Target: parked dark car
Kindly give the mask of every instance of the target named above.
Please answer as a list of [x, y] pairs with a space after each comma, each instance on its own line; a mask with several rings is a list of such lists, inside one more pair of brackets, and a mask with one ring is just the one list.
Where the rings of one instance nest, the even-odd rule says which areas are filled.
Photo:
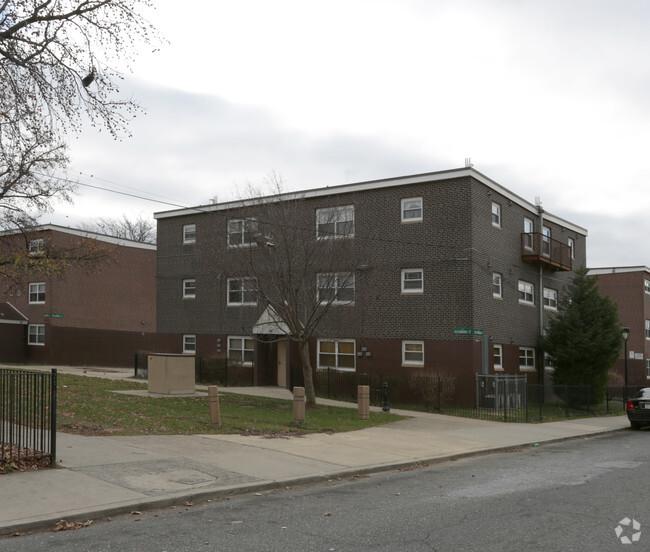
[[640, 390], [635, 397], [628, 401], [626, 405], [626, 412], [631, 425], [632, 429], [638, 429], [644, 425], [650, 425], [650, 387], [647, 387]]

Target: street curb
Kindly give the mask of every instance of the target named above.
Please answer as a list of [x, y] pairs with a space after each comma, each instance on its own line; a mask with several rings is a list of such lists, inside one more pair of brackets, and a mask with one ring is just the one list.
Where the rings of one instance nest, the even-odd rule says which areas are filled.
[[[350, 468], [333, 472], [268, 481], [264, 480], [246, 484], [221, 487], [219, 489], [180, 494], [147, 500], [123, 503], [118, 506], [100, 508], [66, 516], [86, 520], [102, 520], [111, 516], [128, 514], [134, 511], [142, 512], [175, 506], [185, 506], [185, 502], [216, 500], [248, 494], [273, 491], [286, 487], [294, 487], [325, 482], [334, 479], [383, 473], [400, 470], [405, 468], [439, 464], [491, 454], [497, 454], [581, 439], [588, 439], [630, 430], [626, 427], [584, 434], [492, 448], [482, 449], [469, 452], [368, 466], [359, 468]], [[0, 539], [7, 538], [14, 534], [51, 531], [62, 518], [58, 516], [0, 527]], [[69, 523], [72, 519], [66, 519]]]

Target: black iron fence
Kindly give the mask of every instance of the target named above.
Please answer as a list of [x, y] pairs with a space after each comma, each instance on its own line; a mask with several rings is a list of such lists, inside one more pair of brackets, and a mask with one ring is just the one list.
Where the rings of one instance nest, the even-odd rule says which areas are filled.
[[0, 470], [5, 471], [24, 461], [34, 461], [40, 464], [48, 460], [50, 465], [54, 465], [56, 461], [56, 405], [57, 369], [52, 369], [50, 373], [1, 368], [0, 373]]

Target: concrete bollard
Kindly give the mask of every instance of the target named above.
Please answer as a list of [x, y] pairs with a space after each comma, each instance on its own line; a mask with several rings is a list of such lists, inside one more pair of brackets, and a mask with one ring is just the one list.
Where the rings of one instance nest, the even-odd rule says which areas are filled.
[[370, 414], [369, 408], [370, 404], [370, 389], [368, 385], [358, 385], [358, 410], [359, 420], [369, 420]]
[[221, 427], [220, 416], [220, 411], [218, 391], [218, 386], [208, 386], [208, 395], [210, 411], [210, 423]]
[[294, 422], [303, 422], [305, 419], [305, 391], [304, 387], [294, 387], [293, 392], [293, 406]]

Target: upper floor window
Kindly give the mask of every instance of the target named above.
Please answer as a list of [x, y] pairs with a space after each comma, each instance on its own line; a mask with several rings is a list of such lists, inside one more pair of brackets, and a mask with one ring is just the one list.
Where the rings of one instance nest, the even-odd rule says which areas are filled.
[[30, 241], [29, 248], [29, 254], [33, 256], [40, 255], [44, 254], [45, 248], [45, 243], [44, 239], [36, 239]]
[[500, 203], [492, 202], [492, 226], [500, 228], [501, 226], [501, 207]]
[[520, 303], [534, 305], [534, 285], [528, 282], [523, 281], [519, 280], [518, 285], [519, 301]]
[[192, 299], [196, 297], [196, 279], [184, 279], [183, 282], [183, 298], [188, 298]]
[[28, 345], [36, 345], [43, 346], [45, 343], [45, 326], [42, 324], [30, 324], [28, 327]]
[[645, 320], [645, 333], [646, 339], [650, 339], [650, 320]]
[[349, 205], [340, 207], [317, 209], [317, 238], [342, 238], [354, 236], [354, 205]]
[[318, 340], [318, 368], [332, 368], [344, 370], [355, 370], [355, 350], [356, 344], [354, 340]]
[[196, 354], [196, 335], [183, 335], [183, 354]]
[[574, 239], [572, 238], [568, 238], [567, 242], [570, 250], [570, 253], [571, 259], [575, 259], [575, 254]]
[[544, 308], [553, 310], [557, 310], [558, 302], [558, 294], [557, 290], [552, 289], [548, 288], [544, 288], [543, 292], [544, 298]]
[[418, 222], [423, 220], [422, 197], [416, 198], [403, 199], [401, 202], [401, 218], [402, 222]]
[[646, 293], [650, 293], [650, 280], [646, 279], [644, 281], [644, 289]]
[[497, 273], [493, 273], [493, 297], [496, 298], [502, 298], [502, 278], [501, 274]]
[[257, 305], [257, 297], [256, 282], [254, 278], [229, 278], [227, 282], [228, 292], [228, 296], [227, 305]]
[[502, 345], [498, 344], [493, 344], [493, 366], [495, 371], [503, 370], [503, 356]]
[[183, 244], [191, 244], [196, 242], [196, 224], [188, 224], [183, 226]]
[[317, 278], [318, 294], [318, 302], [337, 304], [353, 304], [355, 300], [355, 280], [354, 273], [348, 272], [343, 272], [339, 273], [318, 274]]
[[228, 247], [238, 247], [254, 245], [255, 243], [255, 234], [257, 233], [258, 225], [256, 219], [233, 219], [228, 221]]
[[551, 229], [547, 227], [542, 227], [542, 255], [546, 256], [550, 256], [551, 252]]
[[401, 272], [401, 289], [402, 293], [423, 293], [423, 269], [403, 269]]
[[533, 250], [533, 239], [534, 225], [532, 220], [524, 217], [524, 248]]
[[252, 338], [241, 336], [228, 336], [228, 348], [227, 355], [229, 360], [238, 362], [245, 366], [252, 366], [254, 359], [254, 341]]
[[424, 341], [402, 341], [402, 364], [412, 366], [424, 366]]
[[40, 304], [45, 303], [45, 283], [29, 283], [29, 304]]
[[520, 370], [533, 370], [535, 366], [535, 349], [528, 347], [519, 347], [519, 364]]

